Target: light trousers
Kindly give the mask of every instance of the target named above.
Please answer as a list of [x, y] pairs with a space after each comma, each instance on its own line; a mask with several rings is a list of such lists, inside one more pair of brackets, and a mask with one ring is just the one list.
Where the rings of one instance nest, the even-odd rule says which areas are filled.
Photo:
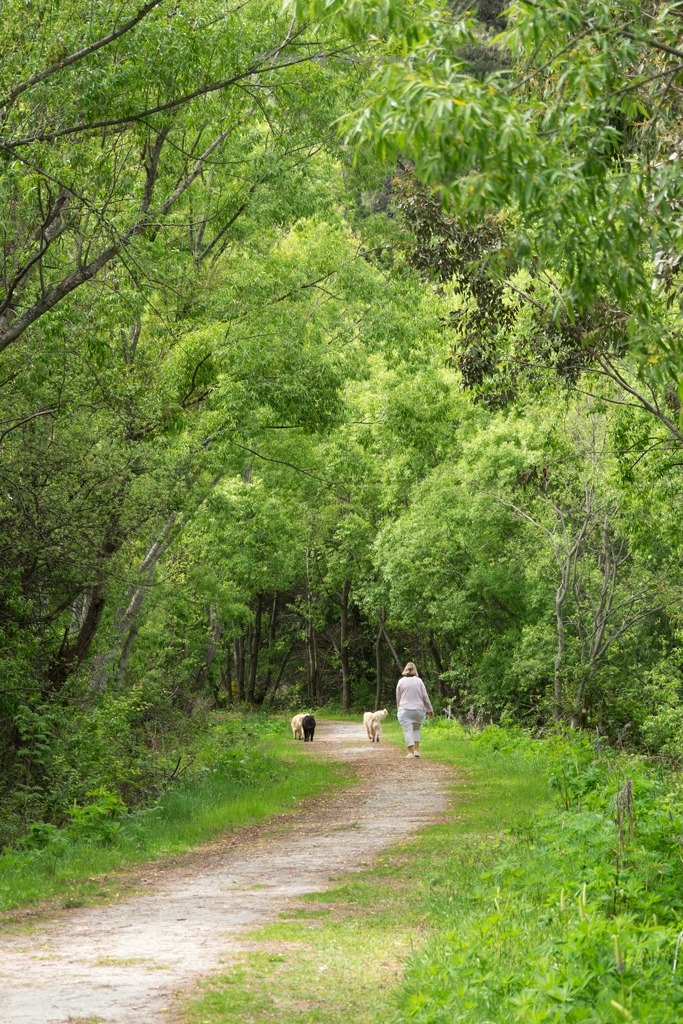
[[421, 727], [426, 717], [426, 712], [421, 709], [399, 709], [397, 716], [403, 730], [406, 746], [410, 747], [416, 742], [420, 743]]

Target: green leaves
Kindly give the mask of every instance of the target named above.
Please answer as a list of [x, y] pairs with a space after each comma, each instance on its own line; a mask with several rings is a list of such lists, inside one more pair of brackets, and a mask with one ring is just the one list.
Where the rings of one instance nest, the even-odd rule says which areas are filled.
[[398, 45], [403, 51], [423, 41], [428, 27], [441, 21], [442, 13], [440, 5], [430, 0], [354, 0], [292, 0], [283, 5], [302, 21], [313, 20], [325, 24], [330, 23], [352, 41], [367, 46], [368, 41], [383, 39]]
[[[364, 105], [346, 119], [347, 137], [362, 151], [371, 145], [383, 159], [409, 158], [421, 179], [452, 210], [475, 217], [504, 209], [519, 218], [525, 230], [515, 253], [536, 274], [550, 268], [557, 275], [562, 302], [572, 310], [593, 309], [603, 294], [644, 320], [657, 315], [649, 264], [658, 239], [670, 239], [678, 230], [677, 200], [672, 199], [681, 175], [666, 164], [675, 139], [679, 102], [666, 84], [679, 74], [678, 19], [664, 7], [649, 19], [631, 1], [599, 2], [588, 4], [519, 4], [508, 9], [509, 28], [494, 40], [504, 56], [504, 68], [477, 78], [467, 68], [465, 43], [490, 44], [483, 30], [473, 36], [469, 25], [445, 23], [430, 13], [422, 19], [424, 38], [415, 40], [404, 32], [405, 56], [378, 58]], [[353, 21], [355, 7], [346, 5], [346, 17]], [[652, 202], [665, 189], [668, 200]], [[674, 251], [668, 241], [660, 249]]]

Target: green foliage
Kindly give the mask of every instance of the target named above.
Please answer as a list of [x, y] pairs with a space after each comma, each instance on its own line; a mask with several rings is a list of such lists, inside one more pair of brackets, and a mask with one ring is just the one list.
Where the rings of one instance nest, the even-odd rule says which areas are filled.
[[75, 805], [69, 811], [70, 823], [66, 831], [78, 841], [94, 842], [106, 845], [115, 841], [120, 830], [120, 821], [128, 810], [119, 795], [101, 788], [90, 792], [88, 796], [93, 798], [92, 802], [82, 807]]
[[[677, 17], [667, 6], [648, 16], [631, 0], [590, 3], [512, 5], [506, 12], [507, 28], [492, 42], [487, 30], [442, 7], [414, 7], [411, 28], [401, 28], [401, 4], [389, 5], [383, 22], [395, 32], [385, 40], [363, 106], [347, 119], [349, 137], [360, 144], [371, 142], [381, 154], [399, 154], [414, 161], [419, 177], [429, 186], [438, 188], [446, 203], [472, 220], [494, 210], [509, 210], [514, 219], [506, 248], [535, 269], [552, 268], [561, 278], [561, 305], [590, 308], [605, 293], [624, 306], [634, 306], [646, 321], [652, 304], [652, 260], [670, 264], [680, 230], [676, 211], [681, 178], [674, 166], [679, 101], [663, 82], [681, 72]], [[319, 19], [330, 19], [352, 34], [363, 24], [367, 7], [351, 4], [309, 6]], [[473, 74], [467, 54], [475, 46], [500, 48], [503, 60], [489, 73]], [[671, 355], [678, 345], [672, 333], [659, 344]], [[382, 59], [402, 50], [401, 60]]]

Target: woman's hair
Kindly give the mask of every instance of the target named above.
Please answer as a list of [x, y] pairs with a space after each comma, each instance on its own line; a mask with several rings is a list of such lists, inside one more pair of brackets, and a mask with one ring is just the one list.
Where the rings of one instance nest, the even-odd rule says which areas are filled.
[[419, 676], [415, 664], [412, 662], [408, 662], [405, 667], [403, 671], [404, 677], [415, 676]]

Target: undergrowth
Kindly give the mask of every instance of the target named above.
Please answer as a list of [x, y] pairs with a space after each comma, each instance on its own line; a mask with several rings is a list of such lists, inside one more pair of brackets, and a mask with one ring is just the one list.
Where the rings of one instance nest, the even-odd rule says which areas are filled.
[[192, 752], [189, 769], [170, 784], [162, 796], [146, 808], [130, 812], [118, 794], [103, 788], [91, 792], [87, 803], [73, 805], [62, 828], [42, 821], [34, 823], [21, 841], [0, 854], [0, 910], [10, 910], [55, 897], [70, 906], [117, 894], [119, 880], [100, 877], [130, 864], [179, 854], [231, 827], [254, 823], [274, 813], [296, 809], [297, 801], [345, 778], [341, 768], [333, 762], [314, 760], [302, 746], [292, 743], [288, 723], [265, 717], [232, 714], [215, 723]]

